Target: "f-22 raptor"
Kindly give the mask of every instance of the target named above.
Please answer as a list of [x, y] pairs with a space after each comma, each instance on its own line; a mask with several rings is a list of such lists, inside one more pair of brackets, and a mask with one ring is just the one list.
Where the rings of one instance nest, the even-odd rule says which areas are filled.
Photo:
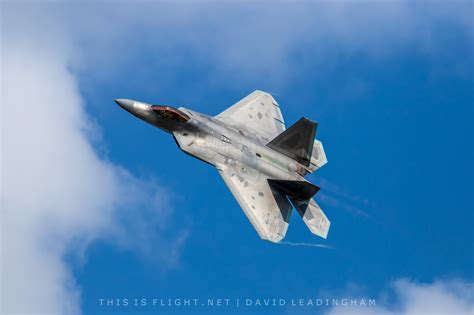
[[305, 179], [306, 175], [315, 171], [328, 162], [321, 142], [315, 139], [317, 124], [309, 119], [303, 117], [287, 129], [279, 105], [270, 94], [257, 90], [236, 103], [216, 116], [212, 117], [183, 107], [176, 108], [162, 105], [153, 105], [129, 99], [116, 99], [115, 102], [131, 114], [171, 134], [182, 151], [205, 162], [215, 166], [260, 237], [265, 240], [277, 243], [285, 237], [293, 207], [296, 209], [311, 232], [323, 238], [327, 238], [330, 222], [313, 198], [320, 188]]

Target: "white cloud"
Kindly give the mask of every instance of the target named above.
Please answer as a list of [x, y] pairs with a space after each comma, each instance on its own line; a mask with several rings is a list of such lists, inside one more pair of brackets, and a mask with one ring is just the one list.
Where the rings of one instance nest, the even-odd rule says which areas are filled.
[[436, 314], [465, 315], [469, 315], [474, 313], [474, 298], [473, 283], [468, 283], [458, 280], [450, 280], [436, 281], [430, 284], [413, 282], [403, 278], [393, 282], [389, 291], [382, 294], [376, 299], [376, 307], [362, 306], [340, 306], [332, 308], [326, 315], [359, 314], [369, 315], [373, 314], [402, 315], [432, 315]]
[[[181, 245], [188, 234], [181, 230], [165, 238], [162, 234], [170, 220], [170, 208], [162, 190], [157, 183], [136, 178], [126, 170], [97, 155], [87, 135], [95, 129], [86, 114], [76, 79], [69, 70], [70, 59], [75, 47], [68, 38], [70, 34], [56, 18], [56, 14], [25, 7], [13, 9], [2, 3], [2, 28], [1, 159], [1, 238], [1, 313], [39, 313], [72, 314], [80, 313], [80, 291], [64, 258], [72, 253], [86, 249], [89, 242], [97, 238], [116, 239], [120, 245], [139, 248], [144, 255], [157, 248], [172, 253], [156, 257], [165, 266], [176, 263]], [[140, 232], [129, 230], [140, 227]]]

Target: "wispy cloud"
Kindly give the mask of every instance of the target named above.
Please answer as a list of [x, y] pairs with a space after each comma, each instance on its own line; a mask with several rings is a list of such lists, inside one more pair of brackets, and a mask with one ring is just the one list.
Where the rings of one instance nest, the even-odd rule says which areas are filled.
[[[231, 73], [234, 85], [239, 85], [249, 81], [255, 84], [270, 84], [280, 92], [291, 82], [300, 78], [300, 69], [309, 67], [317, 72], [314, 78], [324, 78], [343, 56], [359, 55], [374, 62], [384, 62], [391, 57], [406, 50], [425, 56], [430, 60], [436, 60], [441, 57], [449, 58], [455, 65], [465, 62], [450, 54], [438, 32], [439, 25], [453, 26], [463, 37], [472, 39], [471, 10], [473, 5], [468, 1], [451, 3], [432, 1], [426, 3], [407, 1], [374, 1], [356, 2], [350, 1], [324, 2], [302, 1], [297, 4], [281, 2], [270, 7], [267, 2], [240, 3], [232, 2], [224, 4], [212, 2], [200, 3], [179, 2], [175, 4], [150, 2], [143, 3], [139, 6], [125, 3], [121, 6], [97, 5], [87, 5], [77, 9], [68, 21], [76, 36], [90, 49], [79, 56], [88, 61], [79, 66], [82, 70], [95, 69], [104, 77], [122, 74], [117, 64], [133, 64], [137, 73], [153, 77], [163, 88], [180, 84], [180, 78], [176, 74], [186, 62], [198, 63], [205, 71], [196, 83], [216, 84]], [[150, 53], [155, 57], [145, 65], [134, 61], [138, 51]], [[83, 15], [87, 15], [87, 23], [83, 23]], [[135, 35], [140, 33], [140, 41]]]

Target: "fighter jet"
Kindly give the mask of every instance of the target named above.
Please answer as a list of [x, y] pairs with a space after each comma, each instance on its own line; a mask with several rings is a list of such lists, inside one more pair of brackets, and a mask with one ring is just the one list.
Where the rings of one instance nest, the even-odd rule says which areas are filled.
[[292, 208], [296, 209], [311, 232], [323, 238], [327, 238], [330, 222], [313, 198], [320, 188], [306, 180], [305, 176], [317, 170], [328, 162], [321, 142], [315, 139], [317, 124], [304, 116], [287, 129], [279, 105], [270, 94], [257, 90], [239, 101], [216, 116], [212, 117], [183, 107], [175, 108], [164, 105], [154, 105], [127, 99], [115, 99], [118, 105], [140, 119], [171, 134], [182, 151], [215, 167], [260, 237], [271, 242], [279, 242], [285, 237], [289, 224]]

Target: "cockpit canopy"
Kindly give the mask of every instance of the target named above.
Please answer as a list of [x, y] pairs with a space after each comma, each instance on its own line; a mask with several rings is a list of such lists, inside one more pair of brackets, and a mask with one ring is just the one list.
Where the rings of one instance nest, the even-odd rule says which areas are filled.
[[152, 105], [151, 108], [158, 115], [163, 118], [168, 119], [182, 123], [183, 123], [187, 122], [190, 118], [188, 115], [181, 111], [175, 108], [168, 106], [156, 105]]

